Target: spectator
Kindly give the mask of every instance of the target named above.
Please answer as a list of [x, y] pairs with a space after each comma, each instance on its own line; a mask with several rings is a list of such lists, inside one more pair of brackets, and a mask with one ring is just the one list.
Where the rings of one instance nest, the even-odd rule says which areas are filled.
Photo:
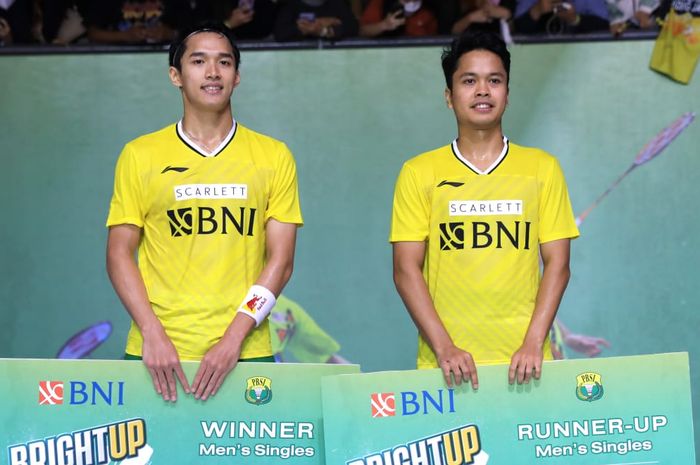
[[604, 0], [519, 0], [516, 7], [514, 24], [516, 32], [527, 34], [538, 33], [547, 33], [551, 35], [562, 33], [582, 33], [594, 31], [608, 30], [609, 26], [607, 7]]
[[43, 35], [47, 42], [55, 44], [64, 45], [71, 43], [84, 36], [87, 31], [84, 21], [89, 7], [89, 0], [43, 0]]
[[389, 1], [381, 0], [370, 0], [363, 12], [360, 22], [360, 36], [366, 37], [389, 36], [403, 35], [410, 36], [425, 36], [436, 35], [438, 31], [438, 24], [434, 13], [420, 1], [408, 0]]
[[177, 29], [184, 27], [191, 12], [188, 3], [184, 0], [91, 0], [88, 16], [88, 37], [92, 42], [105, 43], [129, 43], [133, 44], [158, 43], [168, 42], [174, 39]]
[[349, 3], [352, 11], [356, 18], [360, 18], [362, 14], [363, 9], [366, 2], [365, 0], [348, 0]]
[[660, 0], [606, 0], [609, 15], [610, 29], [611, 33], [615, 36], [620, 36], [630, 24], [641, 29], [652, 29], [656, 27], [654, 16], [654, 12], [660, 7]]
[[275, 38], [278, 42], [301, 40], [309, 38], [322, 38], [336, 40], [358, 35], [358, 23], [349, 6], [345, 0], [289, 0], [280, 10], [275, 27]]
[[214, 21], [223, 23], [231, 30], [238, 39], [247, 40], [259, 40], [268, 38], [272, 36], [279, 6], [279, 2], [272, 0], [210, 0], [206, 1], [198, 1], [194, 9], [194, 16], [200, 21]]
[[34, 4], [32, 0], [0, 0], [0, 45], [21, 44], [36, 42], [37, 40], [33, 35]]
[[445, 0], [440, 3], [438, 16], [440, 33], [444, 35], [459, 35], [467, 29], [481, 29], [496, 33], [502, 34], [501, 27], [509, 27], [506, 22], [511, 19], [515, 6], [515, 0]]
[[4, 17], [0, 16], [0, 47], [7, 44], [11, 44], [13, 41], [12, 33], [10, 25]]

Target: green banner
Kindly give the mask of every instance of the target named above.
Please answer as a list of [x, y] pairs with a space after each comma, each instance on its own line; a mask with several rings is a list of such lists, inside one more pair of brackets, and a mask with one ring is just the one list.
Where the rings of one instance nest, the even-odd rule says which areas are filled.
[[[0, 436], [4, 457], [0, 462], [10, 465], [92, 465], [111, 464], [134, 465], [164, 464], [168, 465], [247, 464], [324, 464], [323, 435], [320, 389], [321, 377], [360, 372], [356, 365], [240, 363], [227, 379], [217, 395], [202, 403], [180, 391], [176, 403], [164, 402], [155, 392], [149, 376], [142, 362], [116, 361], [0, 360], [0, 397], [3, 401], [0, 417]], [[182, 366], [191, 381], [199, 364], [186, 361]]]
[[695, 465], [690, 394], [688, 357], [686, 353], [552, 362], [545, 363], [541, 379], [527, 385], [508, 385], [508, 366], [485, 366], [479, 368], [479, 388], [477, 392], [467, 385], [447, 390], [440, 370], [403, 371], [329, 377], [322, 381], [326, 458], [328, 464], [367, 465], [546, 465], [619, 465], [648, 464]]

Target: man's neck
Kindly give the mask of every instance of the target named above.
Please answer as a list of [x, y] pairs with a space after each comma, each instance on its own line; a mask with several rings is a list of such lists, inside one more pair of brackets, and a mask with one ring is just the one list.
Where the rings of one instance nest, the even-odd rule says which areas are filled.
[[462, 156], [479, 169], [484, 170], [491, 166], [501, 154], [503, 150], [503, 135], [500, 125], [496, 128], [483, 130], [481, 129], [472, 129], [466, 130], [460, 128], [457, 140], [457, 146]]
[[185, 111], [182, 121], [182, 127], [187, 135], [206, 148], [211, 147], [216, 147], [229, 133], [233, 125], [233, 117], [229, 107], [225, 111], [217, 112], [207, 112]]

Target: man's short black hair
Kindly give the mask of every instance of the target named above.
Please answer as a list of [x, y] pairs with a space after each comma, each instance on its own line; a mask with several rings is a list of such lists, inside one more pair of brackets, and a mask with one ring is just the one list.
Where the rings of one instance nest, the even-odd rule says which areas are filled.
[[510, 55], [505, 43], [497, 34], [483, 30], [471, 31], [468, 30], [453, 40], [450, 46], [443, 51], [442, 58], [442, 65], [448, 89], [452, 90], [453, 84], [453, 76], [458, 66], [458, 62], [462, 55], [475, 50], [485, 50], [496, 54], [501, 60], [505, 69], [507, 82], [509, 81], [510, 73]]
[[181, 30], [178, 34], [175, 40], [170, 44], [169, 51], [169, 64], [177, 69], [181, 72], [181, 61], [186, 49], [189, 38], [197, 34], [205, 32], [210, 32], [219, 34], [225, 37], [231, 45], [235, 61], [235, 68], [238, 69], [240, 65], [240, 51], [237, 46], [231, 30], [221, 23], [215, 22], [206, 22]]

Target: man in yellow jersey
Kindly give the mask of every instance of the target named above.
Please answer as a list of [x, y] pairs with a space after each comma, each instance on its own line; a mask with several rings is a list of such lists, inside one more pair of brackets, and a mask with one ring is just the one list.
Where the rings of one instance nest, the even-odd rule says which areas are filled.
[[[181, 90], [184, 112], [181, 121], [127, 143], [117, 162], [114, 190], [108, 220], [107, 270], [116, 291], [133, 320], [126, 347], [126, 358], [142, 358], [152, 377], [155, 389], [166, 400], [176, 401], [176, 379], [186, 391], [202, 401], [215, 394], [239, 360], [273, 360], [267, 316], [291, 274], [297, 227], [302, 224], [294, 159], [285, 144], [248, 129], [233, 119], [230, 98], [240, 81], [240, 53], [227, 29], [213, 24], [187, 31], [170, 46], [170, 82]], [[190, 387], [179, 360], [202, 360]]]
[[[547, 336], [569, 278], [570, 239], [578, 235], [563, 175], [556, 159], [542, 150], [514, 145], [503, 135], [501, 122], [508, 98], [510, 56], [502, 40], [492, 33], [469, 32], [456, 39], [443, 54], [442, 63], [447, 85], [444, 98], [457, 119], [458, 136], [452, 143], [414, 158], [405, 163], [399, 175], [395, 191], [390, 240], [393, 244], [395, 285], [419, 331], [418, 368], [442, 368], [447, 385], [469, 381], [478, 389], [477, 365], [510, 363], [509, 382], [527, 383], [532, 376], [539, 378], [543, 358], [552, 359]], [[542, 254], [543, 270], [540, 277], [538, 254]]]

